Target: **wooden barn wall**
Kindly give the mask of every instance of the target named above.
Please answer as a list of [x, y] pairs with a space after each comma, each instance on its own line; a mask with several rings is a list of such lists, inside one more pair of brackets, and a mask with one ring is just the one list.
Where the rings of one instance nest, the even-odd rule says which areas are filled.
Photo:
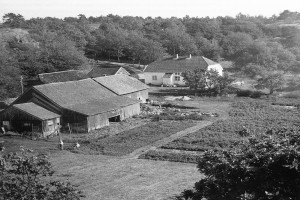
[[[30, 115], [12, 107], [10, 107], [2, 113], [1, 113], [0, 117], [1, 125], [3, 125], [3, 121], [9, 121], [9, 127], [4, 127], [9, 130], [13, 130], [19, 132], [35, 132], [42, 133], [44, 137], [45, 136], [49, 135], [58, 131], [59, 131], [60, 119], [61, 118], [57, 118], [45, 120], [41, 120], [34, 117]], [[24, 125], [27, 124], [31, 124], [27, 126]]]
[[141, 100], [144, 104], [146, 101], [147, 98], [148, 100], [148, 90], [144, 90], [140, 91], [127, 94], [121, 95], [132, 99], [139, 100]]
[[121, 120], [131, 117], [135, 115], [136, 115], [140, 114], [140, 103], [137, 103], [129, 106], [127, 106], [123, 108], [122, 109], [123, 116], [121, 116]]
[[48, 136], [52, 134], [57, 134], [60, 130], [60, 118], [55, 118], [53, 119], [49, 119], [42, 122], [42, 129], [43, 135], [44, 137]]
[[134, 115], [138, 115], [140, 112], [140, 103], [138, 103], [118, 109], [108, 112], [90, 116], [87, 117], [88, 125], [88, 132], [92, 130], [98, 129], [105, 126], [109, 125], [109, 118], [114, 117], [119, 115], [121, 121]]

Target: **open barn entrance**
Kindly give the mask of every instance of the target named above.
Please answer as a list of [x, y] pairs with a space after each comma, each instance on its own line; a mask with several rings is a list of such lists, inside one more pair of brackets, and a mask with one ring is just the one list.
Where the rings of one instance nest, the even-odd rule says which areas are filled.
[[119, 115], [109, 118], [109, 122], [120, 122], [121, 120], [120, 119], [120, 115]]

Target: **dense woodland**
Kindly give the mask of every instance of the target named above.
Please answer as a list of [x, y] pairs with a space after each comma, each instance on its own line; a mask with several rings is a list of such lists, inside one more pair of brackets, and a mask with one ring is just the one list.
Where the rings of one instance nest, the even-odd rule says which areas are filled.
[[263, 71], [300, 72], [300, 30], [297, 23], [300, 19], [300, 13], [285, 10], [280, 15], [267, 18], [260, 16], [251, 16], [240, 14], [235, 17], [200, 18], [190, 17], [178, 18], [174, 17], [165, 19], [160, 17], [153, 18], [149, 17], [145, 18], [139, 17], [111, 15], [96, 17], [87, 17], [81, 14], [76, 17], [68, 17], [63, 19], [53, 18], [33, 18], [26, 21], [21, 14], [8, 13], [4, 15], [0, 31], [0, 98], [15, 97], [21, 93], [20, 77], [33, 78], [39, 73], [75, 69], [89, 69], [88, 59], [103, 60], [111, 60], [125, 62], [147, 64], [165, 55], [201, 55], [216, 61], [232, 61], [234, 68], [253, 76]]

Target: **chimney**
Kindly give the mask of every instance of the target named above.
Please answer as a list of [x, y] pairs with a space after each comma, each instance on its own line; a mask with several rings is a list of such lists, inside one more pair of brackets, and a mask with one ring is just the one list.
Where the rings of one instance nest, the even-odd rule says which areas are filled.
[[188, 55], [190, 56], [185, 59], [191, 59], [192, 55], [191, 57], [191, 54]]
[[176, 54], [176, 59], [178, 59], [178, 54]]

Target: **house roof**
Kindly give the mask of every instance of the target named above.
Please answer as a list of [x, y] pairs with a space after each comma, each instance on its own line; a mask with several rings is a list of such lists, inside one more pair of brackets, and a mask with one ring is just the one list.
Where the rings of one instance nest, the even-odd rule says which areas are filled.
[[103, 77], [93, 78], [95, 81], [107, 88], [115, 93], [119, 95], [122, 95], [131, 93], [143, 90], [150, 88], [149, 87], [140, 81], [135, 78], [125, 75], [123, 75], [119, 74], [121, 75], [115, 75]]
[[164, 74], [163, 78], [170, 78], [172, 75], [172, 73], [168, 73]]
[[94, 77], [98, 77], [111, 75], [115, 75], [118, 71], [122, 70], [129, 75], [131, 74], [128, 72], [123, 68], [119, 66], [96, 66], [98, 67], [94, 67], [87, 75], [87, 76], [92, 78]]
[[60, 117], [61, 116], [48, 110], [35, 104], [31, 102], [28, 103], [19, 104], [15, 104], [11, 107], [17, 108], [17, 109], [22, 111], [32, 116], [41, 120], [44, 120], [56, 118]]
[[38, 75], [39, 80], [44, 83], [49, 83], [62, 82], [80, 80], [86, 78], [86, 74], [84, 71], [78, 70], [66, 70], [68, 71], [63, 71], [48, 73], [43, 73]]
[[114, 110], [119, 109], [126, 106], [141, 102], [139, 100], [135, 100], [130, 98], [120, 96], [116, 96], [114, 97], [96, 100], [93, 100], [86, 103], [84, 103], [73, 105], [68, 107], [68, 109], [85, 115], [93, 115], [108, 112]]
[[187, 57], [178, 57], [177, 59], [173, 57], [166, 57], [160, 60], [151, 63], [145, 68], [144, 72], [155, 72], [172, 73], [188, 71], [193, 70], [198, 68], [202, 69], [206, 69], [210, 65], [219, 64], [209, 59], [202, 56], [192, 56], [191, 58]]
[[95, 100], [112, 97], [116, 96], [116, 94], [91, 79], [83, 79], [83, 80], [63, 82], [46, 84], [42, 85], [34, 86], [33, 88], [38, 91], [51, 100], [62, 107], [66, 108], [73, 105], [84, 103]]

